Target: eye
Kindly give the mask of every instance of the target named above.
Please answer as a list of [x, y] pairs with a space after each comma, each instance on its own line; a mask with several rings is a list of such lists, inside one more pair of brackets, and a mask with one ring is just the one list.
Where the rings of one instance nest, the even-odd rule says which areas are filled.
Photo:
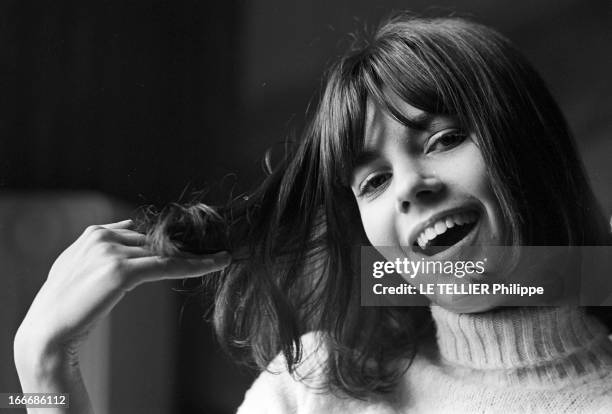
[[460, 130], [454, 129], [450, 130], [442, 131], [432, 136], [427, 142], [426, 147], [424, 152], [428, 153], [436, 151], [443, 151], [451, 149], [461, 144], [467, 139], [468, 135], [464, 132]]
[[359, 187], [359, 195], [362, 196], [367, 195], [371, 195], [383, 189], [386, 184], [391, 177], [391, 173], [374, 173], [367, 177], [362, 183]]

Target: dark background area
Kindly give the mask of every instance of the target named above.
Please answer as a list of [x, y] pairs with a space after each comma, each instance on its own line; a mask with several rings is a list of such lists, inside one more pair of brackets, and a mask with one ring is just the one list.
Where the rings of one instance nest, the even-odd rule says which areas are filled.
[[[11, 0], [0, 3], [0, 191], [82, 190], [99, 192], [134, 206], [153, 203], [159, 206], [178, 199], [183, 192], [220, 184], [228, 191], [236, 181], [234, 193], [252, 188], [263, 176], [260, 162], [266, 149], [284, 140], [291, 130], [303, 126], [306, 107], [321, 84], [323, 69], [350, 43], [347, 33], [375, 24], [392, 10], [410, 10], [431, 15], [456, 13], [493, 26], [512, 39], [544, 76], [569, 120], [594, 185], [608, 215], [612, 212], [612, 124], [609, 113], [612, 107], [612, 53], [612, 3], [608, 0], [549, 0], [511, 1], [469, 0], [432, 2], [423, 0], [374, 2], [368, 1], [158, 1], [36, 2]], [[174, 413], [225, 413], [234, 411], [253, 376], [233, 366], [219, 351], [212, 337], [212, 328], [201, 320], [202, 309], [197, 299], [187, 302], [175, 294], [175, 349], [176, 361], [172, 387]], [[116, 398], [130, 398], [128, 391]], [[177, 314], [184, 305], [181, 322]]]

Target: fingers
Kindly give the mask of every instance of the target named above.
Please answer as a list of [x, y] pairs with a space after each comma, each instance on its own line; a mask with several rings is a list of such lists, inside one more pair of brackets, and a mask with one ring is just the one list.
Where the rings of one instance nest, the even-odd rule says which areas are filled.
[[128, 220], [123, 220], [118, 222], [101, 225], [99, 226], [109, 229], [113, 230], [120, 229], [130, 229], [134, 227], [134, 222], [130, 219], [126, 219]]
[[133, 225], [132, 220], [126, 220], [121, 222], [104, 225], [97, 225], [89, 226], [84, 232], [80, 238], [87, 243], [94, 243], [111, 241], [132, 246], [140, 246], [145, 244], [146, 240], [146, 236], [142, 234], [130, 229]]
[[149, 249], [138, 246], [118, 246], [117, 253], [121, 254], [124, 257], [130, 259], [134, 258], [151, 257], [155, 256]]
[[88, 227], [81, 238], [80, 249], [92, 255], [93, 260], [103, 260], [112, 266], [110, 272], [113, 276], [111, 280], [112, 285], [130, 290], [141, 283], [158, 280], [197, 277], [221, 270], [230, 264], [231, 258], [227, 252], [221, 252], [209, 255], [200, 256], [185, 254], [180, 257], [163, 257], [153, 254], [146, 244], [146, 236], [133, 230], [134, 226], [132, 220], [126, 220], [115, 223]]
[[111, 235], [112, 235], [114, 230], [128, 230], [133, 224], [131, 220], [124, 220], [124, 221], [102, 225], [92, 225], [88, 226], [77, 240], [84, 241], [85, 242], [89, 240], [102, 241], [106, 239]]
[[116, 240], [121, 243], [130, 246], [141, 246], [145, 245], [146, 241], [146, 235], [130, 230], [122, 229], [117, 230], [112, 231], [116, 237]]
[[168, 279], [178, 279], [194, 277], [198, 277], [210, 273], [221, 270], [230, 264], [231, 258], [227, 252], [221, 252], [211, 255], [201, 256], [201, 258], [185, 258], [153, 256], [145, 257], [139, 257], [128, 260], [127, 264], [130, 268], [130, 274], [128, 284], [129, 288], [145, 282]]

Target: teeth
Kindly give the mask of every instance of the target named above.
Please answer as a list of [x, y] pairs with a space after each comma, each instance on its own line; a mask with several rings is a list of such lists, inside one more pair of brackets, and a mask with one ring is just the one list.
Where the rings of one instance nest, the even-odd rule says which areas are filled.
[[435, 223], [434, 228], [435, 231], [437, 235], [439, 235], [445, 232], [447, 229], [445, 222], [439, 221]]
[[431, 240], [435, 238], [437, 235], [434, 228], [433, 227], [429, 227], [425, 230], [425, 234], [427, 238], [427, 239]]
[[425, 249], [431, 240], [444, 233], [450, 228], [454, 227], [456, 225], [461, 225], [474, 222], [477, 220], [477, 214], [473, 212], [467, 212], [465, 213], [452, 214], [436, 222], [432, 225], [424, 229], [417, 238], [417, 242], [421, 249]]
[[421, 235], [417, 240], [417, 242], [421, 249], [425, 249], [427, 245], [427, 239], [425, 238]]

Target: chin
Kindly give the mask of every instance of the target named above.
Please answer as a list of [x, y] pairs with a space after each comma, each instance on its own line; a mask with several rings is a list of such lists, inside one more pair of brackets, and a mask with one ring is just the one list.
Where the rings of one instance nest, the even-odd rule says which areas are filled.
[[432, 304], [437, 305], [449, 311], [456, 313], [480, 313], [489, 311], [495, 309], [503, 304], [499, 297], [492, 297], [488, 295], [484, 296], [474, 295], [437, 295], [434, 297], [430, 297]]

